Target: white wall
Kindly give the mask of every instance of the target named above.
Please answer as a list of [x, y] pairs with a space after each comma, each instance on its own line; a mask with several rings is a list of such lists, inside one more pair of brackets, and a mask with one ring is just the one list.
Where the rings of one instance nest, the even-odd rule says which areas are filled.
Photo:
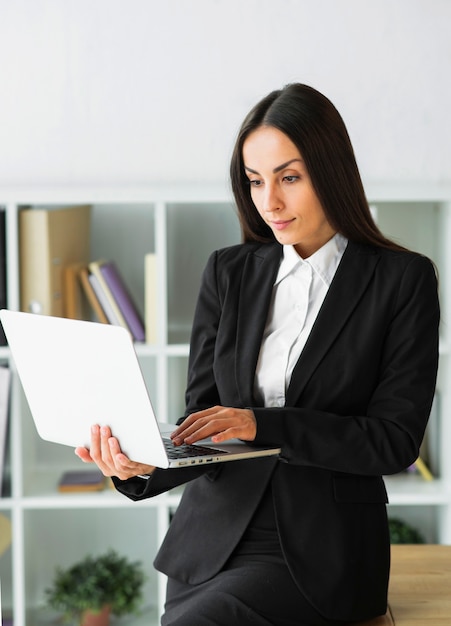
[[449, 181], [451, 177], [451, 35], [451, 2], [447, 0], [0, 0], [0, 185], [33, 184], [115, 184], [194, 181], [220, 181], [226, 177], [231, 148], [238, 127], [250, 107], [267, 92], [291, 81], [307, 82], [331, 97], [347, 123], [365, 181]]

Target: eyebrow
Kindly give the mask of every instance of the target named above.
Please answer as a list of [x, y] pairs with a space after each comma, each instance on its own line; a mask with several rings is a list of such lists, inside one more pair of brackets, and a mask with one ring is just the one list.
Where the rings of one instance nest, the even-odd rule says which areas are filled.
[[[302, 159], [298, 158], [294, 158], [280, 165], [273, 169], [273, 174], [280, 172], [294, 162], [302, 162]], [[245, 165], [244, 164], [244, 168], [251, 173], [259, 175], [259, 172], [250, 168]]]

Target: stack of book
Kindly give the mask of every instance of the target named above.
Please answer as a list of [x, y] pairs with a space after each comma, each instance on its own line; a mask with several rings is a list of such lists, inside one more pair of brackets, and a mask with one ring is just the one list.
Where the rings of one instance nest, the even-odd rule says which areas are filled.
[[[145, 314], [150, 326], [147, 330], [140, 312], [116, 264], [110, 260], [90, 261], [90, 242], [91, 206], [85, 205], [68, 207], [29, 208], [19, 211], [21, 310], [40, 314], [79, 319], [91, 320], [94, 314], [98, 321], [122, 326], [128, 330], [135, 341], [154, 343], [156, 320], [155, 289], [155, 254], [146, 255], [146, 297]], [[5, 306], [1, 297], [2, 292], [6, 293], [6, 284], [2, 274], [2, 266], [0, 262], [0, 305]], [[2, 256], [2, 232], [4, 233], [4, 212], [0, 209], [0, 261]], [[147, 291], [148, 281], [150, 297]]]
[[103, 490], [107, 482], [105, 476], [97, 469], [92, 470], [68, 470], [63, 473], [58, 483], [58, 491], [63, 493], [94, 491], [99, 491]]
[[145, 341], [146, 337], [144, 322], [136, 304], [129, 291], [114, 261], [99, 260], [91, 262], [87, 265], [78, 268], [78, 275], [85, 294], [95, 314], [100, 322], [113, 324], [122, 326], [130, 332], [134, 340], [140, 342]]

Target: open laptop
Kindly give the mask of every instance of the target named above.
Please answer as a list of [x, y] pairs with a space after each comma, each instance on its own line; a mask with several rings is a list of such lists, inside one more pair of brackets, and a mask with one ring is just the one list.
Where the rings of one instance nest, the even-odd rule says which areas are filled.
[[236, 460], [279, 454], [280, 448], [253, 447], [237, 440], [217, 445], [206, 439], [192, 446], [173, 446], [169, 433], [176, 425], [159, 424], [154, 413], [130, 333], [119, 326], [13, 311], [2, 309], [0, 317], [26, 398], [39, 435], [45, 440], [74, 447], [90, 447], [90, 428], [92, 424], [108, 425], [119, 442], [124, 453], [132, 460], [162, 468], [186, 467], [192, 465]]

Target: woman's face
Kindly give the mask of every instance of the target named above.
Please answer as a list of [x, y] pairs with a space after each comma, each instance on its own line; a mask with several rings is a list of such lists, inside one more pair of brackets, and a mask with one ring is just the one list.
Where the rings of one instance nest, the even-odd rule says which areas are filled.
[[314, 190], [308, 173], [300, 152], [287, 135], [275, 128], [262, 126], [248, 136], [243, 145], [243, 157], [245, 170], [251, 187], [251, 197], [260, 215], [269, 226], [280, 243], [292, 245], [302, 258], [307, 258], [327, 242], [336, 232], [328, 222], [321, 204]]

